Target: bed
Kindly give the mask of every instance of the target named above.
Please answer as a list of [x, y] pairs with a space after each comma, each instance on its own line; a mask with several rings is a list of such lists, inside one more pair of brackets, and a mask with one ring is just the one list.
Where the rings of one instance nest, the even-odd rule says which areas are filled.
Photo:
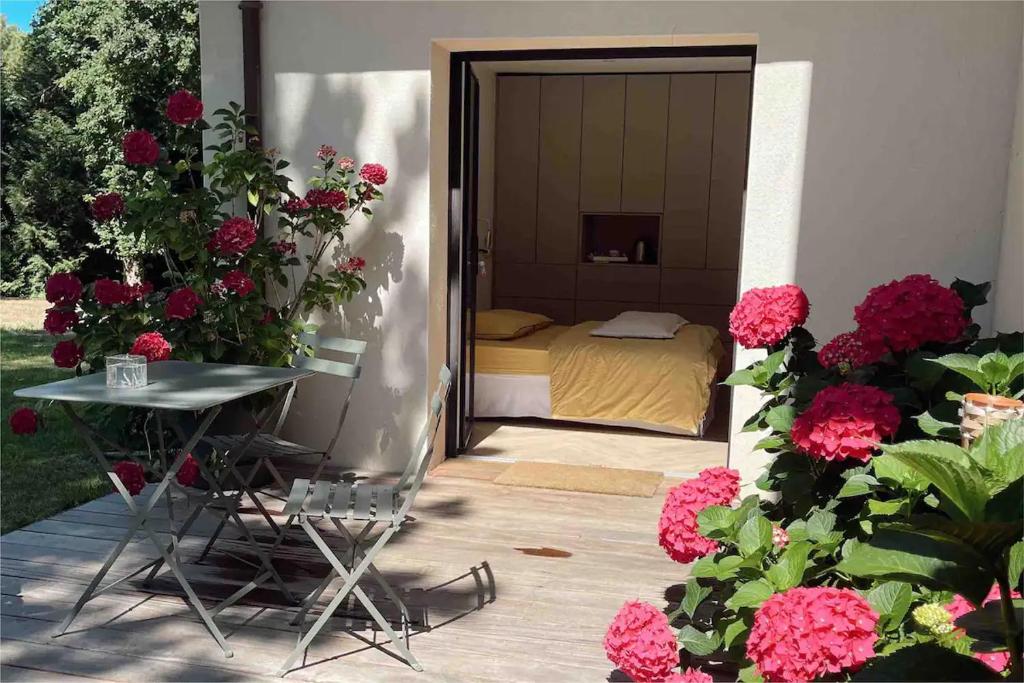
[[514, 339], [476, 339], [474, 415], [481, 418], [530, 417], [629, 427], [681, 435], [701, 436], [712, 417], [716, 368], [724, 351], [717, 331], [711, 327], [686, 323], [669, 339], [646, 339], [595, 337], [590, 334], [601, 322], [587, 322], [572, 326], [551, 325]]

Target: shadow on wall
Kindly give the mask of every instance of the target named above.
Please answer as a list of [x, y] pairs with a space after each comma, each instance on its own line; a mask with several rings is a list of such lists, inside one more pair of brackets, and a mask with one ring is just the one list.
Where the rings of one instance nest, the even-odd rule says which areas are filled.
[[[427, 380], [422, 375], [426, 353], [426, 310], [421, 303], [427, 280], [426, 253], [410, 258], [409, 244], [417, 242], [421, 207], [415, 206], [420, 193], [417, 186], [427, 187], [428, 162], [427, 149], [428, 123], [426, 90], [414, 98], [415, 105], [409, 116], [382, 122], [380, 103], [372, 101], [372, 84], [356, 76], [349, 78], [290, 74], [291, 86], [301, 82], [299, 101], [282, 120], [272, 120], [267, 132], [269, 144], [283, 147], [293, 164], [290, 168], [296, 191], [305, 191], [305, 180], [313, 174], [314, 152], [320, 144], [329, 144], [355, 159], [357, 164], [380, 160], [389, 170], [389, 181], [383, 188], [384, 200], [376, 204], [372, 221], [356, 217], [341, 243], [320, 263], [322, 273], [350, 255], [366, 258], [366, 290], [335, 310], [315, 312], [308, 317], [325, 335], [351, 337], [369, 342], [361, 376], [353, 393], [352, 404], [332, 460], [333, 464], [375, 471], [399, 471], [405, 466], [422, 419]], [[318, 375], [301, 385], [286, 430], [286, 438], [314, 446], [324, 446], [334, 432], [341, 396], [347, 389], [342, 379]], [[274, 100], [280, 102], [284, 93], [275, 95]], [[299, 244], [308, 253], [310, 244]]]

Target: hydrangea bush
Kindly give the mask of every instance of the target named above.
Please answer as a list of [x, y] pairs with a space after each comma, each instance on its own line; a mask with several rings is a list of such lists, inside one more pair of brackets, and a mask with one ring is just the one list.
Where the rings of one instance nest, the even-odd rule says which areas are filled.
[[[957, 446], [956, 410], [963, 392], [994, 386], [1018, 395], [1024, 382], [1024, 335], [1018, 332], [980, 340], [970, 312], [985, 301], [989, 286], [956, 281], [948, 288], [927, 275], [912, 275], [872, 289], [853, 313], [858, 326], [821, 346], [803, 326], [810, 314], [809, 298], [794, 284], [745, 292], [730, 317], [730, 331], [743, 346], [766, 349], [766, 358], [730, 375], [726, 384], [759, 388], [765, 402], [744, 428], [764, 435], [756, 445], [774, 456], [757, 485], [769, 495], [738, 498], [738, 473], [715, 467], [669, 491], [658, 525], [659, 541], [671, 559], [692, 565], [681, 603], [666, 616], [684, 653], [669, 670], [628, 671], [632, 655], [606, 645], [611, 661], [634, 680], [679, 680], [681, 670], [730, 672], [742, 681], [873, 680], [1020, 680], [1022, 602], [1017, 604], [1024, 565], [1024, 420], [1013, 420], [989, 429], [967, 449]], [[633, 620], [633, 643], [662, 638], [660, 620]], [[674, 661], [666, 654], [657, 658], [663, 666]]]

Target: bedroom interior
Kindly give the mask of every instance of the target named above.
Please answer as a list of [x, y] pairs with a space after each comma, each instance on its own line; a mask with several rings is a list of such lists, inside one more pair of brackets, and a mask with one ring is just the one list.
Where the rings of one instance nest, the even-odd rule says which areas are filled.
[[732, 342], [728, 334], [728, 313], [736, 300], [748, 137], [752, 57], [708, 56], [639, 59], [569, 60], [472, 63], [479, 85], [477, 237], [481, 251], [477, 278], [473, 432], [465, 457], [651, 470], [674, 476], [726, 461], [731, 390], [718, 384], [731, 367]]

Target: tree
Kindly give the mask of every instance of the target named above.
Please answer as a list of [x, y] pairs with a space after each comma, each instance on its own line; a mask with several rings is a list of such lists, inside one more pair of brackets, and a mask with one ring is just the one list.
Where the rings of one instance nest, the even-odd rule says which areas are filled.
[[91, 277], [111, 273], [137, 262], [142, 250], [138, 242], [115, 227], [95, 228], [87, 203], [94, 191], [124, 189], [130, 176], [122, 161], [118, 142], [126, 131], [144, 127], [166, 140], [171, 132], [161, 114], [168, 94], [180, 88], [199, 91], [198, 15], [196, 2], [171, 0], [113, 3], [102, 0], [49, 0], [37, 13], [31, 33], [25, 35], [4, 23], [2, 93], [3, 254], [2, 294], [23, 295], [39, 291], [46, 276], [55, 271], [75, 269]]

